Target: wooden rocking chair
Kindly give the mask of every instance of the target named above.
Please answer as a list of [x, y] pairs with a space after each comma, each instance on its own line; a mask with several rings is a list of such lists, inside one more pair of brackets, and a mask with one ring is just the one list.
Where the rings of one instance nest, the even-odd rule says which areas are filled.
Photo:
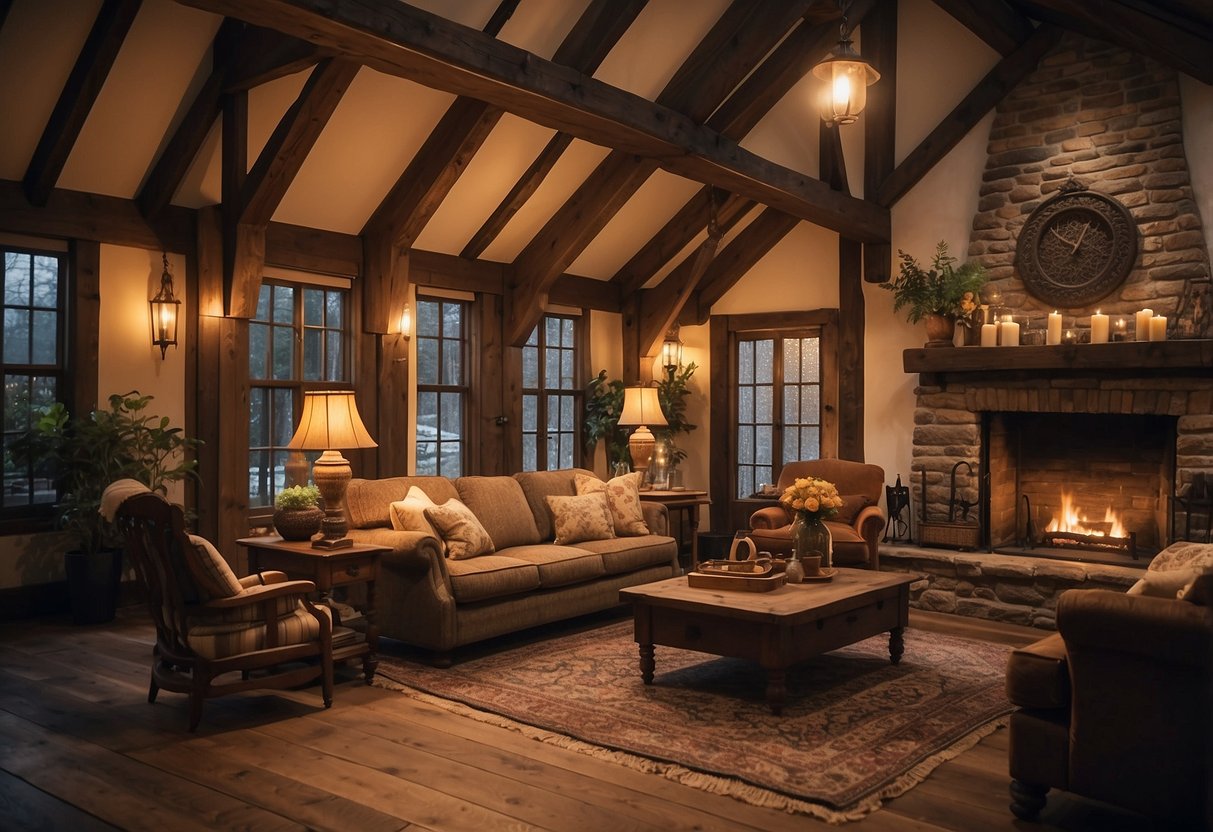
[[328, 608], [313, 605], [306, 596], [316, 588], [310, 580], [288, 580], [283, 572], [265, 572], [239, 579], [207, 540], [186, 533], [182, 510], [147, 489], [122, 499], [124, 492], [138, 491], [137, 484], [128, 480], [112, 484], [107, 491], [111, 504], [120, 498], [114, 517], [126, 540], [126, 550], [148, 595], [148, 607], [157, 631], [148, 701], [153, 704], [160, 689], [189, 694], [189, 731], [194, 731], [200, 721], [204, 699], [252, 689], [281, 689], [295, 687], [321, 676], [324, 707], [331, 706], [333, 685], [332, 624]]

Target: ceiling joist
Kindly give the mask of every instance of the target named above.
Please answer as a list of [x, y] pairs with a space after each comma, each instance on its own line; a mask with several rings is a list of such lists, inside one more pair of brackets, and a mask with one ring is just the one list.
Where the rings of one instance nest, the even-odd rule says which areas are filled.
[[35, 206], [45, 205], [60, 176], [90, 111], [106, 80], [141, 5], [141, 0], [105, 0], [59, 97], [29, 163], [24, 179], [24, 188], [28, 201]]
[[355, 0], [185, 0], [189, 5], [268, 26], [350, 56], [373, 67], [439, 89], [485, 100], [530, 120], [599, 143], [653, 158], [672, 172], [731, 190], [804, 219], [867, 241], [887, 241], [890, 228], [888, 211], [833, 191], [818, 180], [764, 160], [730, 140], [676, 112], [468, 28], [401, 3], [373, 7]]

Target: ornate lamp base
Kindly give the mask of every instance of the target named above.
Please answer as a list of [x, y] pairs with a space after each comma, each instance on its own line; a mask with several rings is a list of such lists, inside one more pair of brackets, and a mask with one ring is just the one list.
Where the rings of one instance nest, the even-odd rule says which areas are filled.
[[324, 501], [325, 515], [321, 528], [323, 536], [312, 541], [312, 548], [331, 549], [347, 548], [353, 545], [353, 540], [346, 536], [348, 526], [344, 513], [344, 498], [348, 483], [352, 477], [352, 471], [349, 463], [338, 450], [325, 450], [313, 466], [313, 479], [320, 491]]

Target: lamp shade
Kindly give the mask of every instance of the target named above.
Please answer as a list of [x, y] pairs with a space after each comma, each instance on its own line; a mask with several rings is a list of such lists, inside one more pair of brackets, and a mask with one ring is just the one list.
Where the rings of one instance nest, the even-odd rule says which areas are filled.
[[287, 447], [294, 450], [320, 450], [376, 447], [377, 445], [365, 427], [359, 415], [353, 391], [318, 391], [305, 393], [302, 416], [296, 431]]
[[656, 388], [638, 386], [625, 388], [623, 408], [618, 424], [622, 426], [661, 425], [668, 425], [667, 421], [661, 409]]
[[879, 79], [879, 73], [854, 50], [851, 41], [844, 37], [832, 54], [813, 68], [813, 74], [824, 82], [820, 94], [821, 117], [829, 124], [852, 124], [866, 105], [867, 87]]

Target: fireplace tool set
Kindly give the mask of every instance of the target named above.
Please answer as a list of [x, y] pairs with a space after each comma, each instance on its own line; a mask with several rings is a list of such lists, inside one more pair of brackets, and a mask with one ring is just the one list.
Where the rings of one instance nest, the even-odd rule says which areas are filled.
[[947, 521], [931, 520], [928, 515], [927, 504], [927, 475], [925, 469], [921, 472], [921, 518], [919, 522], [919, 544], [926, 546], [938, 546], [965, 550], [977, 548], [980, 544], [980, 527], [976, 520], [969, 520], [970, 514], [977, 502], [961, 499], [957, 494], [957, 474], [962, 465], [970, 478], [975, 475], [974, 467], [969, 461], [961, 460], [951, 468]]

